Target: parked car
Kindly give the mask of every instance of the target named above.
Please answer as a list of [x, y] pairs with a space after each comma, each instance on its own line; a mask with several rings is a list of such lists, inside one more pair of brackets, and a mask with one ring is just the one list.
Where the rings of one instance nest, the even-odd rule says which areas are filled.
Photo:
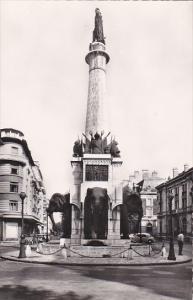
[[129, 234], [129, 239], [132, 239], [135, 235], [136, 234], [133, 233]]
[[[152, 236], [148, 233], [138, 233], [136, 234], [130, 234], [129, 237], [131, 240], [131, 242], [137, 243], [141, 242], [145, 243], [149, 243], [150, 244], [155, 242], [155, 240], [153, 236]], [[140, 238], [141, 235], [141, 240]]]

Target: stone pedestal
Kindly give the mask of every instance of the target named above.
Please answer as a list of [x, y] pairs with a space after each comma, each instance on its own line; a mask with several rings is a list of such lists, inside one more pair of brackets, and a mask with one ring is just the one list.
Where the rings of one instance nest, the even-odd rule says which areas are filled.
[[[111, 241], [116, 240], [120, 240], [120, 206], [122, 203], [122, 186], [120, 178], [120, 168], [122, 164], [122, 160], [119, 158], [112, 158], [110, 154], [84, 154], [83, 157], [74, 158], [71, 162], [73, 173], [74, 182], [72, 185], [70, 192], [70, 201], [72, 205], [72, 229], [71, 238], [77, 243], [85, 238], [84, 233], [84, 209], [85, 199], [87, 194], [87, 190], [92, 188], [99, 187], [106, 190], [109, 197], [108, 210], [108, 229], [107, 240]], [[105, 181], [87, 180], [86, 171], [87, 173], [87, 166], [107, 166], [108, 171], [108, 175]]]

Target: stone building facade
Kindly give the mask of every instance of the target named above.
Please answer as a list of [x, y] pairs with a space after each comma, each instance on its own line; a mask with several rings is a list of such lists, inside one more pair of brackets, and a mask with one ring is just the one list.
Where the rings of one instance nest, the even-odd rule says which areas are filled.
[[24, 201], [24, 234], [40, 233], [43, 229], [44, 207], [45, 198], [46, 198], [42, 175], [38, 163], [34, 161], [32, 157], [26, 141], [22, 132], [11, 128], [6, 128], [1, 130], [0, 160], [0, 240], [16, 240], [20, 237], [21, 229], [21, 205], [20, 192], [25, 192], [27, 196]]
[[190, 239], [192, 235], [192, 214], [193, 180], [193, 168], [189, 168], [186, 164], [184, 167], [184, 171], [179, 174], [177, 173], [177, 169], [173, 169], [173, 178], [157, 186], [156, 188], [158, 192], [159, 207], [158, 218], [158, 232], [161, 237], [167, 237], [169, 234], [169, 223], [170, 218], [168, 201], [168, 197], [169, 193], [173, 193], [172, 208], [172, 213], [173, 235], [176, 236], [182, 231], [187, 239]]

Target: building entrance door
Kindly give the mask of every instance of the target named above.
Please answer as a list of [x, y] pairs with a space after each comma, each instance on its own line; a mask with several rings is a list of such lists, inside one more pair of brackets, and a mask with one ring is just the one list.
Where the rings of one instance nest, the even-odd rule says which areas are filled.
[[14, 222], [7, 222], [6, 225], [6, 239], [18, 239], [18, 223]]
[[151, 223], [148, 223], [146, 226], [146, 232], [150, 234], [152, 234], [152, 230], [153, 232], [152, 227], [153, 227]]

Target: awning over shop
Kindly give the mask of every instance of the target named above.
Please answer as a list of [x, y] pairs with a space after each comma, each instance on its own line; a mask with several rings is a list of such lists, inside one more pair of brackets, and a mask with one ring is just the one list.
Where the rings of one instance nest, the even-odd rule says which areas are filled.
[[[43, 225], [43, 222], [42, 222], [37, 218], [35, 216], [29, 215], [24, 215], [24, 221], [34, 222], [39, 224]], [[21, 219], [21, 215], [11, 214], [7, 213], [9, 214], [4, 214], [0, 216], [1, 218], [6, 219], [19, 219], [19, 220]]]

